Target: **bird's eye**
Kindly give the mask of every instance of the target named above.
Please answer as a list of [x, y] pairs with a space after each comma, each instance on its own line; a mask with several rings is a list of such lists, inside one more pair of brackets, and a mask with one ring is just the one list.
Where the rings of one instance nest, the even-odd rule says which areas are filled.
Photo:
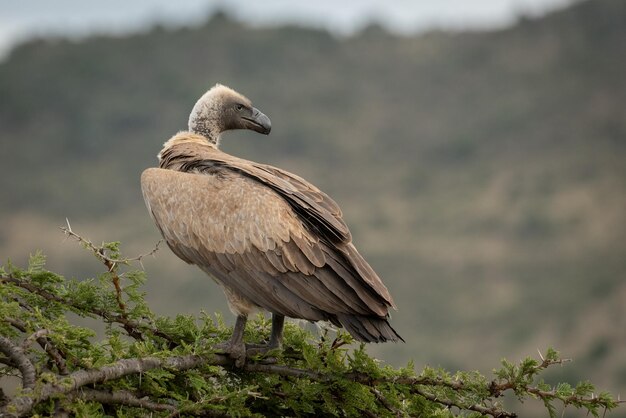
[[243, 110], [244, 106], [241, 104], [236, 104], [235, 107], [235, 109], [239, 112]]

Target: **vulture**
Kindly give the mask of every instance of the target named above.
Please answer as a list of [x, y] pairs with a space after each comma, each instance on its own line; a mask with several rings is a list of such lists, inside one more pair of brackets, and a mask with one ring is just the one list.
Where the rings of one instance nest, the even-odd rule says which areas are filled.
[[223, 152], [219, 149], [221, 134], [227, 130], [247, 129], [266, 135], [271, 131], [271, 120], [251, 104], [250, 100], [228, 87], [216, 84], [197, 101], [190, 114], [187, 131], [179, 132], [166, 142], [158, 155], [159, 167], [146, 169], [141, 176], [142, 192], [149, 212], [169, 247], [184, 262], [198, 266], [223, 288], [230, 309], [237, 317], [231, 339], [218, 347], [242, 365], [247, 355], [243, 335], [248, 315], [258, 310], [272, 312], [272, 329], [268, 344], [255, 349], [267, 350], [280, 348], [285, 316], [313, 321], [327, 321], [344, 328], [358, 341], [367, 342], [404, 341], [389, 323], [389, 308], [396, 308], [392, 298], [382, 281], [353, 245], [350, 232], [336, 203], [326, 194], [299, 176], [275, 167], [242, 159]]

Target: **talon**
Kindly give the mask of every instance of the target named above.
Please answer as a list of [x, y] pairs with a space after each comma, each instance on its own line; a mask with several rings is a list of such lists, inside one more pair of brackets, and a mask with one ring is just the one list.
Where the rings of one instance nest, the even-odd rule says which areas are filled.
[[277, 344], [251, 344], [246, 346], [246, 357], [250, 357], [258, 355], [265, 355], [272, 351], [279, 349], [281, 347]]
[[247, 352], [245, 344], [241, 343], [239, 344], [229, 341], [217, 344], [213, 348], [218, 352], [222, 352], [227, 355], [235, 361], [235, 366], [239, 368], [243, 367], [245, 363], [246, 356]]

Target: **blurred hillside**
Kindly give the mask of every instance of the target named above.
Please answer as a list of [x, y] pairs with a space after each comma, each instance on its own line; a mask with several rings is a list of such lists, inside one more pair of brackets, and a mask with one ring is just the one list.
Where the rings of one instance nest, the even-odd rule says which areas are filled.
[[[19, 261], [39, 247], [49, 255], [51, 266], [71, 276], [93, 275], [99, 267], [75, 261], [77, 245], [65, 243], [58, 229], [68, 217], [76, 231], [96, 241], [120, 239], [129, 254], [149, 251], [160, 236], [146, 213], [139, 186], [140, 171], [154, 164], [162, 143], [178, 130], [185, 129], [188, 114], [198, 96], [218, 81], [245, 94], [272, 119], [273, 131], [269, 138], [245, 132], [229, 133], [222, 145], [227, 152], [286, 168], [311, 180], [340, 202], [358, 247], [387, 283], [399, 307], [392, 320], [408, 344], [374, 347], [382, 358], [396, 364], [409, 360], [455, 368], [490, 368], [501, 356], [514, 360], [553, 345], [576, 360], [575, 372], [616, 393], [626, 388], [626, 2], [621, 0], [586, 1], [542, 19], [521, 19], [514, 28], [495, 32], [431, 33], [415, 37], [395, 37], [373, 24], [355, 37], [338, 39], [323, 31], [293, 27], [250, 28], [217, 14], [200, 27], [174, 30], [158, 28], [126, 38], [96, 37], [81, 41], [50, 39], [32, 41], [17, 48], [0, 67], [0, 189], [0, 259]], [[162, 249], [156, 259], [144, 262], [150, 279], [148, 297], [162, 313], [227, 311], [221, 292], [209, 279]]]

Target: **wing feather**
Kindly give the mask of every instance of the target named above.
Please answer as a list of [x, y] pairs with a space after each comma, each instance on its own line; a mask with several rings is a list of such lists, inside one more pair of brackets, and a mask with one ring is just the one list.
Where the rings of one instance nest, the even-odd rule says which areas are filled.
[[[229, 281], [230, 286], [237, 289], [246, 289], [255, 293], [255, 295], [261, 295], [266, 302], [260, 305], [269, 311], [280, 313], [286, 316], [311, 320], [322, 320], [326, 319], [322, 312], [314, 307], [310, 302], [304, 300], [284, 286], [277, 278], [263, 272], [255, 272], [245, 271], [240, 269], [229, 274], [233, 281]], [[251, 296], [253, 299], [257, 296]]]
[[224, 253], [213, 253], [215, 257], [216, 268], [221, 270], [225, 272], [225, 273], [229, 273], [235, 270], [236, 268], [232, 261], [229, 259], [228, 254]]
[[291, 238], [296, 245], [299, 249], [307, 258], [311, 264], [315, 267], [321, 268], [325, 265], [326, 261], [325, 257], [318, 240], [314, 242], [310, 241], [302, 236], [295, 234], [291, 234]]
[[332, 293], [328, 291], [316, 276], [304, 276], [293, 273], [289, 273], [281, 276], [281, 281], [284, 286], [304, 300], [310, 301], [311, 304], [326, 312], [334, 312], [339, 307], [343, 305], [342, 301]]
[[352, 243], [349, 244], [341, 248], [341, 252], [358, 274], [358, 276], [363, 279], [375, 293], [383, 298], [391, 307], [396, 308], [395, 304], [388, 290], [372, 268], [358, 252]]
[[299, 272], [305, 275], [310, 275], [314, 272], [316, 267], [312, 264], [306, 256], [296, 244], [292, 239], [288, 241], [283, 243], [282, 248], [283, 259], [287, 259], [289, 263], [295, 267], [295, 270], [291, 271]]
[[281, 256], [275, 251], [272, 250], [265, 252], [264, 255], [274, 268], [281, 273], [285, 273], [289, 271], [282, 261], [282, 260]]
[[327, 263], [338, 276], [354, 290], [357, 295], [369, 308], [373, 312], [380, 316], [386, 316], [388, 311], [388, 306], [385, 301], [381, 300], [380, 296], [373, 292], [370, 288], [363, 286], [362, 281], [355, 273], [349, 264], [337, 254], [336, 254], [331, 251], [327, 253]]
[[324, 287], [320, 290], [321, 294], [326, 295], [330, 294], [334, 300], [339, 299], [339, 302], [336, 306], [334, 313], [339, 312], [362, 314], [372, 314], [372, 311], [350, 286], [347, 285], [329, 266], [316, 270], [315, 276]]

